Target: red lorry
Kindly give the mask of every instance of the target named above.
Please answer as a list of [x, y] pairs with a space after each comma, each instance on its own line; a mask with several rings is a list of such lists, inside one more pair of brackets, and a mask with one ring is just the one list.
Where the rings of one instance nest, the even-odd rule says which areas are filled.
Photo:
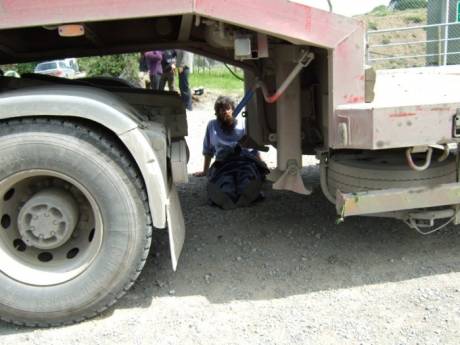
[[[173, 48], [201, 54], [242, 68], [245, 74], [245, 88], [255, 94], [245, 105], [248, 134], [255, 147], [271, 145], [277, 148], [277, 168], [271, 174], [274, 188], [309, 194], [301, 179], [302, 155], [316, 155], [320, 161], [322, 192], [336, 206], [339, 220], [356, 214], [399, 218], [423, 234], [439, 224], [459, 223], [460, 186], [456, 144], [460, 135], [460, 100], [456, 94], [442, 92], [436, 97], [374, 97], [375, 77], [364, 65], [365, 27], [361, 22], [286, 0], [148, 0], [50, 1], [0, 0], [0, 64], [6, 64]], [[0, 319], [32, 326], [49, 326], [74, 323], [96, 315], [112, 305], [129, 289], [141, 271], [149, 251], [151, 235], [154, 229], [168, 229], [174, 270], [185, 238], [185, 228], [175, 184], [187, 181], [186, 114], [178, 95], [135, 88], [117, 79], [89, 78], [71, 80], [30, 73], [18, 78], [0, 76]]]

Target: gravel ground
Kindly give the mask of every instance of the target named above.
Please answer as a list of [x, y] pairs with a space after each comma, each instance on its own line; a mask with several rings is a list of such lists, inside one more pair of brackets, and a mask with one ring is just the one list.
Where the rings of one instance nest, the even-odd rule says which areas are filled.
[[[458, 344], [460, 337], [460, 233], [452, 226], [445, 231], [424, 238], [397, 221], [366, 218], [351, 218], [337, 226], [334, 207], [320, 193], [318, 168], [314, 159], [305, 159], [304, 181], [314, 187], [314, 194], [306, 197], [287, 192], [273, 191], [266, 185], [266, 200], [248, 208], [224, 211], [206, 205], [205, 179], [190, 177], [190, 183], [179, 187], [187, 229], [187, 237], [177, 272], [172, 272], [166, 232], [155, 232], [150, 257], [137, 283], [117, 305], [95, 319], [72, 326], [52, 329], [28, 329], [0, 323], [0, 344], [249, 344]], [[189, 114], [191, 159], [189, 172], [201, 169], [200, 145], [206, 122], [212, 117], [212, 112], [202, 110], [209, 102]], [[272, 167], [276, 159], [273, 151], [263, 157]]]

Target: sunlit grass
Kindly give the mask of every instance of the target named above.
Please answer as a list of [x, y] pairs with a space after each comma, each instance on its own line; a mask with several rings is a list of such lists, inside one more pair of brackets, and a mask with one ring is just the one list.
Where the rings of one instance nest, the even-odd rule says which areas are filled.
[[[192, 89], [200, 87], [204, 87], [205, 89], [216, 90], [220, 90], [234, 93], [238, 92], [242, 92], [244, 88], [244, 83], [233, 76], [228, 70], [224, 69], [215, 69], [217, 70], [205, 71], [194, 71], [194, 73], [190, 75], [189, 82]], [[242, 73], [240, 71], [236, 74], [242, 78]]]

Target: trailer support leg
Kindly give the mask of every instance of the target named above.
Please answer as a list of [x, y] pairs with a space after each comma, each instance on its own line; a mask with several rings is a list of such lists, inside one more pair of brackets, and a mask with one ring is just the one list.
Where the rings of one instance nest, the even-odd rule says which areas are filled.
[[[274, 189], [287, 190], [302, 194], [308, 195], [312, 192], [305, 188], [300, 173], [302, 166], [301, 135], [300, 83], [300, 78], [297, 76], [279, 99], [277, 103], [277, 169], [271, 176], [277, 179], [273, 186]], [[292, 70], [299, 53], [295, 47], [279, 47], [276, 52], [277, 60], [276, 74], [277, 86], [285, 80]]]

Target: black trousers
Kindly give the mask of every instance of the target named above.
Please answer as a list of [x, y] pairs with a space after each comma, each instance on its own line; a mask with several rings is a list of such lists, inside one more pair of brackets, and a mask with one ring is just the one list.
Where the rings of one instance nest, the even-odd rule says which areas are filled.
[[164, 90], [167, 82], [169, 92], [170, 91], [175, 91], [174, 79], [175, 75], [174, 71], [170, 70], [172, 71], [164, 72], [161, 76], [159, 88], [160, 90]]
[[161, 75], [159, 74], [153, 74], [155, 75], [150, 75], [150, 86], [152, 90], [159, 90], [160, 83], [161, 77]]
[[190, 71], [189, 69], [186, 65], [181, 72], [179, 74], [179, 86], [181, 98], [184, 105], [186, 109], [191, 110], [192, 110], [192, 101], [191, 92], [189, 84], [189, 77]]

